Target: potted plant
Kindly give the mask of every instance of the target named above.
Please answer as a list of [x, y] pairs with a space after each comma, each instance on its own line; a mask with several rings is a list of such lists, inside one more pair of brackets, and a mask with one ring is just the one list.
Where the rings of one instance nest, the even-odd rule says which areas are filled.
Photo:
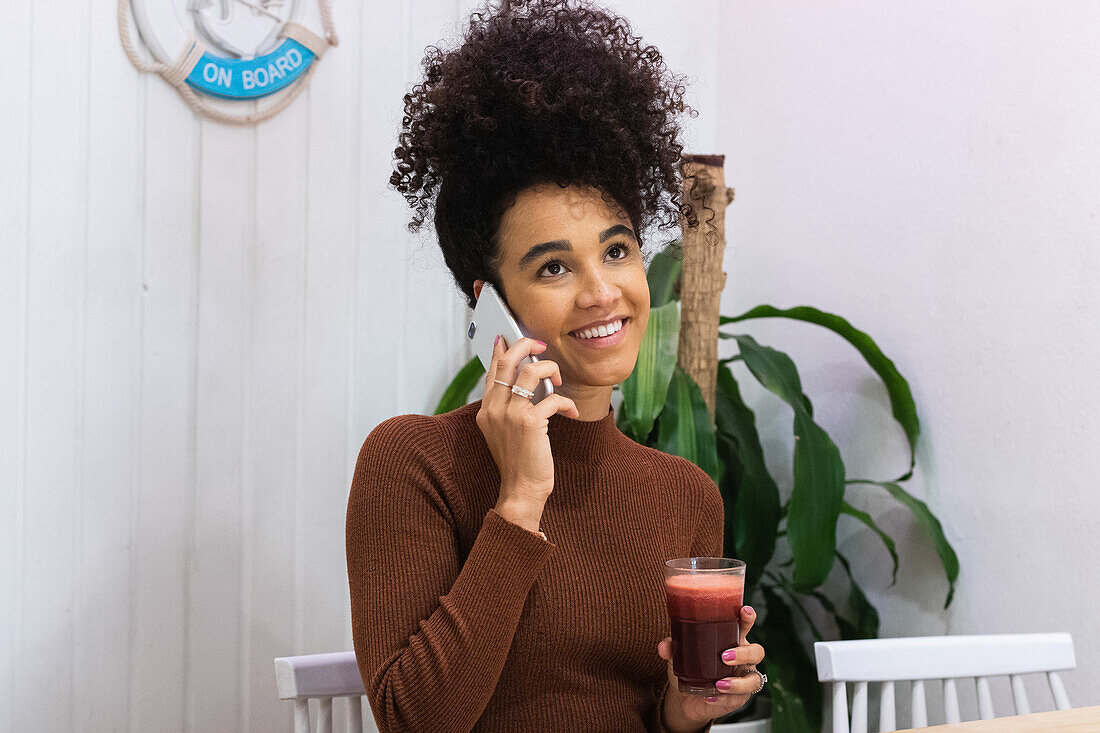
[[[859, 521], [873, 533], [892, 559], [895, 581], [899, 559], [893, 539], [868, 515], [845, 501], [846, 487], [859, 484], [878, 486], [908, 509], [933, 542], [950, 584], [944, 607], [950, 605], [959, 568], [957, 557], [932, 511], [901, 486], [912, 476], [920, 427], [909, 385], [871, 338], [841, 317], [806, 306], [783, 309], [764, 304], [734, 317], [719, 316], [716, 339], [708, 344], [682, 338], [681, 292], [685, 283], [681, 242], [675, 240], [653, 258], [647, 271], [651, 297], [650, 318], [633, 374], [615, 389], [623, 396], [616, 423], [623, 433], [641, 443], [691, 460], [715, 480], [725, 501], [724, 555], [747, 561], [745, 600], [761, 612], [753, 634], [768, 652], [762, 667], [770, 679], [763, 693], [743, 709], [716, 721], [712, 733], [762, 733], [770, 728], [778, 733], [818, 732], [822, 727], [822, 693], [811, 651], [813, 641], [823, 639], [807, 604], [816, 603], [835, 623], [841, 638], [875, 638], [880, 619], [836, 546], [836, 524], [843, 513]], [[884, 382], [893, 414], [906, 436], [909, 448], [908, 470], [900, 477], [884, 481], [847, 478], [837, 445], [814, 420], [812, 403], [803, 392], [797, 368], [789, 356], [746, 335], [727, 332], [733, 325], [760, 318], [787, 318], [824, 327], [849, 342]], [[793, 484], [786, 502], [766, 466], [753, 411], [745, 404], [730, 364], [741, 361], [750, 375], [793, 408]], [[475, 356], [455, 376], [436, 409], [436, 415], [463, 406], [485, 371]], [[849, 579], [845, 601], [830, 598], [821, 587], [836, 564]], [[738, 354], [706, 364], [722, 339], [735, 343]], [[720, 267], [721, 249], [690, 258], [693, 266]], [[732, 201], [732, 189], [710, 186], [708, 193]], [[799, 624], [807, 628], [812, 640], [800, 636]], [[722, 156], [696, 156], [720, 164]], [[698, 308], [701, 298], [683, 298]], [[777, 561], [777, 548], [790, 559]], [[695, 380], [689, 369], [703, 375]], [[711, 384], [704, 392], [700, 380]]]

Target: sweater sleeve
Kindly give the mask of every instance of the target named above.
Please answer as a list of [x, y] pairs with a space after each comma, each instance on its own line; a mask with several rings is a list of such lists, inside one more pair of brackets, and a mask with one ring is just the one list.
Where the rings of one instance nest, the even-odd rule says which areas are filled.
[[465, 563], [458, 557], [455, 522], [441, 487], [450, 475], [449, 459], [437, 425], [425, 416], [403, 415], [384, 421], [366, 438], [357, 461], [349, 497], [346, 527], [346, 543], [354, 648], [374, 717], [382, 733], [413, 731], [470, 731], [483, 713], [497, 685], [530, 589], [556, 546], [488, 509]]

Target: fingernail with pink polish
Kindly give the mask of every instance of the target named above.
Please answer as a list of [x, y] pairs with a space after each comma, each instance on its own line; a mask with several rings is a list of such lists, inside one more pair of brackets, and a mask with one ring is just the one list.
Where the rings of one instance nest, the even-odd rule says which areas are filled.
[[750, 616], [756, 615], [754, 609], [750, 606], [746, 606], [742, 609]]
[[715, 684], [718, 689], [724, 691], [729, 690], [730, 686], [730, 682], [726, 680], [718, 680]]
[[718, 697], [707, 697], [704, 699], [708, 702], [713, 703], [718, 701]]
[[536, 342], [540, 344], [541, 345], [546, 346], [546, 343], [536, 339]]
[[736, 650], [726, 650], [722, 655], [723, 660], [727, 662], [731, 662], [735, 660], [736, 656]]

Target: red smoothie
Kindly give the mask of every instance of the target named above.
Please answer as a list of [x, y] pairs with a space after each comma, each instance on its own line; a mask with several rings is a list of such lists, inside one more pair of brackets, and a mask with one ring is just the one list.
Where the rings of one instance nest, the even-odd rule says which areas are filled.
[[725, 574], [697, 574], [665, 577], [666, 598], [671, 627], [674, 672], [678, 678], [680, 691], [685, 693], [717, 695], [714, 682], [731, 675], [733, 668], [721, 659], [722, 651], [737, 646], [739, 639], [739, 620], [743, 602], [744, 576]]

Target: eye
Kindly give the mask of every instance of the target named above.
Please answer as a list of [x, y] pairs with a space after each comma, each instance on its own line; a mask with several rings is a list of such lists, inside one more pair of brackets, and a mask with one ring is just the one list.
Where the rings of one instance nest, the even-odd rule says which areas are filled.
[[[558, 272], [548, 273], [549, 277], [540, 277], [540, 279], [550, 279], [563, 273], [559, 270], [565, 266], [560, 260], [550, 260], [543, 265], [536, 273], [537, 276], [545, 270], [554, 267], [559, 268]], [[615, 243], [610, 246], [607, 251], [620, 250], [621, 256], [611, 258], [616, 261], [627, 259], [630, 254], [630, 245], [622, 243]]]
[[[540, 269], [540, 272], [549, 268], [553, 267], [562, 268], [562, 263], [555, 260], [549, 262]], [[552, 277], [561, 273], [550, 273]]]

